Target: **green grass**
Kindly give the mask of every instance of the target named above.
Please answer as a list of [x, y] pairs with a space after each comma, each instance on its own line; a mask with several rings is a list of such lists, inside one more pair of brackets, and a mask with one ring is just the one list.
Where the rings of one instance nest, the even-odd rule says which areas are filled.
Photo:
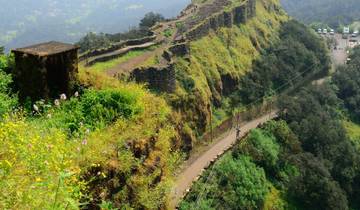
[[150, 47], [149, 49], [143, 50], [135, 50], [131, 51], [120, 57], [106, 62], [100, 62], [93, 65], [94, 66], [86, 67], [80, 64], [80, 69], [84, 69], [92, 71], [102, 72], [114, 67], [131, 59], [142, 55], [152, 49]]
[[165, 30], [164, 29], [163, 35], [168, 38], [172, 36], [174, 32], [174, 30], [170, 28], [169, 28]]
[[343, 121], [343, 124], [346, 130], [349, 137], [356, 145], [360, 150], [360, 125], [348, 120], [347, 121]]

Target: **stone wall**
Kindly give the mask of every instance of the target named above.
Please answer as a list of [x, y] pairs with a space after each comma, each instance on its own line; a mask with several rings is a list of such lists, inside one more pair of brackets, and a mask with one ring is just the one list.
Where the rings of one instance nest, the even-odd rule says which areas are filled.
[[139, 83], [146, 83], [150, 89], [151, 89], [162, 92], [166, 92], [171, 93], [175, 91], [176, 86], [176, 82], [174, 65], [171, 62], [171, 64], [164, 66], [141, 68], [135, 69], [131, 74], [130, 78], [134, 80]]
[[124, 48], [130, 46], [139, 45], [156, 40], [157, 36], [156, 35], [152, 35], [139, 39], [134, 39], [121, 42], [112, 44], [110, 47], [101, 49], [96, 49], [89, 52], [83, 54], [79, 56], [79, 60], [82, 61], [90, 57], [96, 56], [104, 54], [113, 52], [122, 48]]
[[104, 56], [98, 55], [100, 56], [91, 59], [86, 62], [86, 66], [91, 66], [99, 62], [105, 62], [122, 56], [131, 51], [136, 50], [141, 50], [146, 49], [152, 46], [156, 45], [156, 43], [151, 44], [153, 45], [143, 46], [136, 46], [128, 48], [123, 50], [119, 50], [119, 52], [115, 52], [103, 55]]
[[235, 24], [241, 24], [245, 23], [250, 18], [254, 17], [256, 14], [256, 0], [248, 0], [240, 5], [235, 7], [229, 11], [224, 11], [216, 14], [208, 18], [197, 26], [189, 31], [185, 33], [186, 39], [192, 41], [198, 39], [207, 35], [211, 30], [215, 30], [221, 27], [231, 27]]
[[14, 77], [14, 81], [19, 92], [19, 98], [23, 101], [28, 98], [34, 101], [42, 99], [47, 99], [59, 97], [60, 94], [64, 93], [68, 95], [72, 94], [77, 83], [76, 77], [78, 70], [78, 57], [77, 50], [73, 50], [65, 53], [61, 53], [42, 57], [30, 54], [15, 52], [15, 60], [16, 66], [12, 73]]
[[189, 48], [188, 43], [184, 42], [186, 43], [181, 43], [173, 45], [174, 46], [169, 47], [169, 50], [173, 55], [178, 56], [184, 56], [188, 54], [189, 52]]

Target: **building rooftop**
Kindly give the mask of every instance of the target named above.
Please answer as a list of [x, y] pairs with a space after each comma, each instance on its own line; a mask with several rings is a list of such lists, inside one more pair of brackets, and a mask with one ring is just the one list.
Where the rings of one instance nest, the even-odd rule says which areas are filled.
[[75, 45], [57, 42], [56, 41], [52, 41], [50, 42], [42, 43], [26, 47], [22, 48], [18, 48], [12, 51], [14, 52], [18, 52], [35, 55], [40, 56], [47, 56], [61, 53], [73, 50], [80, 48], [79, 47]]

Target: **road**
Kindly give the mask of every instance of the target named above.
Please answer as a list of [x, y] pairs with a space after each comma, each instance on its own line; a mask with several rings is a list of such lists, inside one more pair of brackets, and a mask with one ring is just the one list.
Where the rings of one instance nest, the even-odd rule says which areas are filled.
[[[178, 178], [175, 182], [174, 188], [171, 192], [170, 197], [170, 208], [174, 210], [178, 203], [183, 197], [186, 193], [187, 190], [191, 188], [192, 183], [197, 180], [197, 177], [199, 177], [203, 171], [205, 169], [222, 154], [233, 146], [236, 142], [236, 132], [237, 131], [233, 130], [220, 140], [215, 143], [207, 150], [193, 161], [185, 162], [185, 170], [183, 171], [177, 176]], [[254, 120], [248, 122], [244, 124], [241, 128], [241, 137], [244, 137], [250, 130], [255, 128], [264, 123], [276, 117], [276, 112], [272, 112]], [[188, 159], [191, 160], [191, 158]]]
[[[349, 38], [345, 39], [342, 36], [342, 34], [337, 34], [333, 35], [336, 41], [336, 48], [333, 48], [332, 50], [332, 54], [333, 64], [336, 66], [345, 64], [348, 56], [347, 51], [349, 49], [354, 47], [360, 43], [360, 37], [351, 37], [349, 34]], [[331, 35], [326, 35], [329, 37], [331, 37]]]
[[347, 53], [348, 39], [343, 39], [341, 34], [336, 34], [335, 37], [337, 44], [337, 46], [335, 50], [333, 47], [332, 52], [332, 56], [333, 64], [336, 66], [340, 65], [345, 64], [347, 57]]

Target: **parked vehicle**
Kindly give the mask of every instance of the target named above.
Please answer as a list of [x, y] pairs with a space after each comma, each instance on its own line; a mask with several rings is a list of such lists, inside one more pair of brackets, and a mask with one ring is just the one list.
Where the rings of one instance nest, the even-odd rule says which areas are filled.
[[359, 34], [359, 30], [358, 32], [357, 30], [353, 32], [352, 37], [357, 37]]

